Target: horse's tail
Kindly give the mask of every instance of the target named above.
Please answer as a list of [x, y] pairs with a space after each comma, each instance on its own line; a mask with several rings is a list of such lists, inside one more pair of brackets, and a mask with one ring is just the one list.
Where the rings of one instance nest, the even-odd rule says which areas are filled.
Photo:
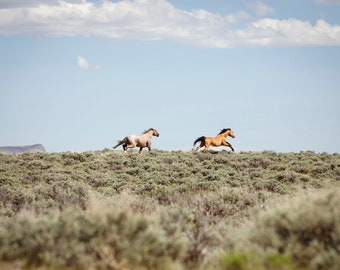
[[115, 149], [119, 146], [125, 143], [126, 143], [126, 138], [125, 138], [122, 140], [118, 141], [118, 144], [117, 145], [112, 148]]
[[201, 142], [203, 142], [204, 144], [206, 137], [204, 136], [202, 136], [198, 138], [194, 141], [193, 147], [194, 146], [196, 145], [196, 143]]

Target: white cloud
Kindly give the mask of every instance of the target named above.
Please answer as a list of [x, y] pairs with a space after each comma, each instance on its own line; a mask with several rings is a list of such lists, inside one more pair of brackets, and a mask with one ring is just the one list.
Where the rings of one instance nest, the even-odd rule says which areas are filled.
[[[153, 40], [169, 39], [198, 46], [217, 47], [257, 46], [317, 46], [340, 45], [340, 25], [329, 25], [326, 21], [320, 20], [314, 25], [309, 22], [304, 22], [296, 19], [284, 20], [277, 20], [267, 18], [251, 21], [252, 17], [248, 13], [241, 11], [235, 14], [220, 15], [204, 10], [185, 11], [177, 8], [165, 0], [140, 0], [112, 2], [105, 0], [94, 3], [87, 0], [59, 1], [50, 0], [45, 4], [12, 8], [12, 7], [0, 9], [0, 34], [6, 35], [11, 34], [31, 34], [61, 36], [93, 36], [118, 39]], [[259, 15], [264, 15], [275, 11], [258, 0], [254, 7]], [[32, 0], [31, 2], [36, 4], [37, 0]]]
[[260, 45], [293, 46], [309, 46], [334, 45], [340, 45], [340, 26], [332, 26], [323, 20], [318, 20], [314, 26], [307, 22], [300, 21], [295, 19], [284, 20], [266, 19], [262, 19], [253, 23], [252, 23], [250, 27], [244, 31], [243, 31], [245, 35], [257, 35], [254, 37], [249, 37], [253, 39], [254, 44]]
[[87, 60], [80, 56], [78, 56], [78, 67], [82, 69], [89, 69], [90, 67], [89, 62], [88, 64]]
[[99, 69], [103, 68], [99, 65], [98, 64], [94, 65], [90, 65], [86, 59], [80, 56], [78, 56], [78, 67], [82, 69]]
[[[46, 5], [58, 5], [59, 0], [16, 0], [0, 0], [0, 10], [1, 8], [20, 7], [31, 7], [38, 6], [42, 4], [42, 2]], [[80, 3], [84, 1], [82, 0], [67, 0], [67, 2], [78, 3]]]
[[275, 11], [273, 7], [268, 6], [261, 1], [255, 1], [257, 2], [247, 4], [251, 7], [254, 8], [257, 15], [260, 16], [264, 16], [268, 14], [274, 13]]

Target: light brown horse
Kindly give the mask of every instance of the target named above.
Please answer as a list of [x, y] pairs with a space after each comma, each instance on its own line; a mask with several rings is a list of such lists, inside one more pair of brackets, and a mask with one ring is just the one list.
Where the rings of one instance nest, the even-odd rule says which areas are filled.
[[229, 136], [233, 138], [235, 138], [233, 131], [229, 128], [221, 130], [221, 132], [215, 137], [208, 137], [202, 136], [196, 139], [194, 143], [194, 147], [196, 144], [196, 143], [200, 142], [200, 144], [196, 149], [197, 152], [200, 148], [205, 147], [203, 151], [206, 152], [209, 147], [212, 146], [216, 147], [221, 146], [225, 146], [230, 147], [233, 152], [234, 150], [234, 149], [231, 144], [226, 141], [227, 137]]
[[151, 140], [152, 136], [156, 136], [159, 137], [159, 134], [157, 130], [153, 128], [150, 128], [142, 133], [141, 135], [130, 135], [119, 141], [117, 145], [113, 147], [114, 149], [121, 145], [123, 145], [123, 149], [126, 154], [127, 149], [130, 148], [138, 147], [140, 148], [139, 153], [141, 153], [141, 152], [144, 147], [148, 147], [149, 151], [151, 151]]

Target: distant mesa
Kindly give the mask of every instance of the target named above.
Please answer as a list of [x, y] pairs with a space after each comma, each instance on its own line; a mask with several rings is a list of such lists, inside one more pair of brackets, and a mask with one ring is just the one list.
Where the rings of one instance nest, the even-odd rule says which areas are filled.
[[0, 147], [0, 153], [26, 153], [43, 152], [47, 152], [42, 144], [33, 144], [35, 145], [17, 146], [8, 146]]

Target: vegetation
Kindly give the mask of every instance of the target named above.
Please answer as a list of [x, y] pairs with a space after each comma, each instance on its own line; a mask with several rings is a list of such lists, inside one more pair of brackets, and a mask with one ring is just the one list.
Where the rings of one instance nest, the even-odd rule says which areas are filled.
[[158, 269], [171, 270], [198, 269], [240, 270], [255, 269], [271, 270], [314, 269], [337, 269], [340, 260], [340, 154], [305, 152], [298, 153], [254, 152], [231, 153], [226, 151], [201, 153], [155, 151], [138, 154], [132, 151], [127, 154], [105, 149], [94, 152], [0, 154], [0, 268], [17, 269]]

